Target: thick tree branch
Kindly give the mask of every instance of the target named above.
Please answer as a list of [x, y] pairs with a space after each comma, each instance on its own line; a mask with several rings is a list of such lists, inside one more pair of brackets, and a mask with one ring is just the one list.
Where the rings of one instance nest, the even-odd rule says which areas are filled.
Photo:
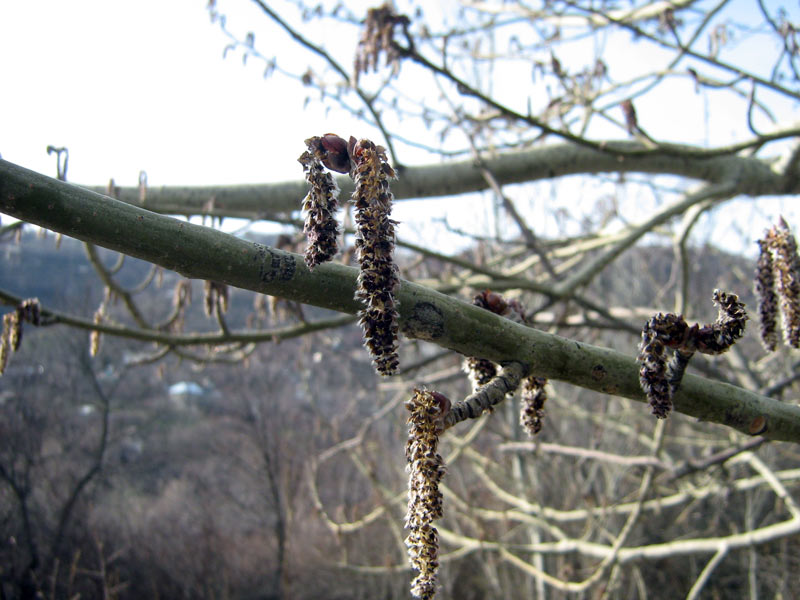
[[[353, 298], [358, 270], [338, 264], [324, 264], [309, 273], [300, 256], [243, 240], [215, 230], [165, 217], [0, 160], [0, 211], [25, 221], [152, 262], [191, 278], [209, 279], [235, 286], [352, 314], [361, 307]], [[644, 401], [638, 378], [638, 366], [633, 356], [552, 335], [514, 323], [485, 310], [404, 280], [398, 290], [401, 330], [407, 337], [426, 340], [468, 356], [481, 356], [497, 362], [518, 361], [529, 365], [535, 374], [608, 394]], [[748, 434], [752, 423], [766, 419], [766, 430], [761, 434], [768, 439], [800, 442], [800, 408], [740, 388], [690, 375], [685, 378], [674, 401], [676, 410], [703, 420], [724, 424]]]
[[[797, 193], [800, 189], [800, 179], [787, 177], [773, 170], [767, 162], [758, 158], [719, 154], [690, 146], [665, 145], [655, 150], [648, 150], [638, 142], [615, 141], [603, 144], [611, 151], [605, 152], [568, 143], [552, 145], [525, 151], [511, 152], [483, 159], [483, 163], [500, 185], [537, 181], [575, 174], [618, 173], [632, 172], [675, 175], [712, 183], [734, 182], [734, 194], [760, 195]], [[145, 203], [141, 202], [139, 187], [119, 187], [119, 199], [157, 212], [169, 214], [203, 214], [249, 218], [259, 218], [290, 213], [299, 210], [300, 201], [308, 191], [305, 181], [299, 177], [294, 181], [266, 184], [190, 187], [149, 187]], [[458, 195], [488, 189], [489, 185], [472, 159], [436, 165], [406, 167], [398, 180], [392, 184], [393, 196], [398, 200]], [[336, 179], [344, 197], [352, 193], [354, 185], [349, 177], [341, 176]], [[791, 128], [780, 133], [781, 137], [800, 136], [800, 128]], [[99, 194], [106, 194], [106, 186], [90, 187]], [[629, 155], [615, 156], [614, 149]]]

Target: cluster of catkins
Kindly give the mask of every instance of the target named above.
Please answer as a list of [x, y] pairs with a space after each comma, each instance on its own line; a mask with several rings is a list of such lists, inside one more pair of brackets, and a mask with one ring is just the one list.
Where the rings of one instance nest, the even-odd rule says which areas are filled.
[[310, 270], [333, 257], [337, 251], [338, 236], [340, 232], [336, 217], [338, 190], [334, 178], [324, 167], [337, 172], [350, 174], [356, 184], [352, 199], [356, 210], [355, 217], [357, 229], [355, 244], [360, 270], [355, 297], [364, 303], [364, 308], [359, 314], [365, 342], [377, 371], [383, 375], [393, 375], [398, 365], [397, 345], [398, 323], [395, 289], [399, 282], [398, 271], [393, 259], [396, 221], [390, 218], [392, 198], [388, 183], [396, 176], [387, 159], [385, 149], [365, 139], [357, 141], [351, 136], [348, 142], [333, 134], [306, 139], [307, 150], [300, 157], [310, 189], [302, 205], [307, 214], [304, 229], [308, 240], [305, 261]]
[[408, 494], [408, 505], [405, 526], [409, 533], [405, 541], [411, 565], [418, 572], [411, 585], [411, 592], [416, 597], [428, 600], [434, 597], [436, 589], [436, 577], [439, 564], [438, 559], [439, 546], [438, 533], [432, 522], [443, 515], [442, 495], [439, 484], [445, 472], [444, 462], [438, 451], [439, 435], [443, 428], [443, 419], [450, 407], [450, 401], [441, 394], [423, 389], [415, 389], [411, 400], [405, 406], [411, 413], [408, 419], [409, 431], [406, 447], [407, 471], [409, 475]]
[[206, 280], [204, 283], [204, 308], [206, 316], [212, 316], [216, 314], [219, 316], [227, 312], [229, 304], [229, 289], [226, 284], [214, 281]]
[[755, 290], [759, 300], [760, 328], [761, 339], [767, 351], [775, 351], [778, 342], [777, 327], [778, 301], [780, 301], [784, 338], [787, 344], [795, 348], [800, 347], [800, 259], [798, 255], [796, 242], [786, 222], [781, 218], [778, 224], [767, 231], [764, 239], [758, 241], [760, 250], [755, 279]]
[[[659, 313], [648, 320], [643, 329], [638, 358], [641, 365], [639, 373], [640, 384], [647, 397], [654, 415], [658, 418], [666, 418], [673, 407], [672, 399], [679, 386], [689, 360], [697, 352], [713, 355], [725, 352], [742, 336], [748, 317], [741, 302], [735, 294], [714, 290], [713, 299], [718, 308], [718, 318], [714, 323], [702, 326], [698, 324], [689, 326], [682, 316], [671, 313], [665, 314]], [[667, 347], [675, 351], [667, 361]]]
[[[528, 435], [533, 436], [541, 431], [545, 414], [544, 405], [547, 398], [545, 387], [547, 382], [545, 378], [529, 376], [522, 379], [521, 406], [520, 421]], [[486, 290], [473, 297], [473, 304], [518, 323], [526, 323], [524, 308], [517, 299], [507, 300], [500, 294]], [[498, 373], [497, 365], [487, 359], [475, 357], [467, 357], [465, 361], [464, 368], [467, 372], [471, 380], [474, 392], [488, 384]]]
[[408, 17], [396, 14], [391, 4], [387, 3], [380, 7], [369, 9], [363, 25], [362, 35], [357, 47], [354, 62], [354, 71], [356, 83], [361, 74], [377, 70], [381, 53], [386, 55], [386, 64], [392, 68], [392, 75], [396, 75], [399, 70], [400, 55], [398, 49], [393, 40], [395, 27], [399, 25], [406, 28], [410, 22]]
[[2, 333], [0, 333], [0, 376], [4, 371], [11, 353], [19, 350], [21, 343], [23, 332], [23, 323], [28, 322], [36, 326], [40, 325], [42, 320], [41, 310], [39, 302], [37, 298], [31, 298], [23, 301], [12, 311], [3, 315], [3, 320]]

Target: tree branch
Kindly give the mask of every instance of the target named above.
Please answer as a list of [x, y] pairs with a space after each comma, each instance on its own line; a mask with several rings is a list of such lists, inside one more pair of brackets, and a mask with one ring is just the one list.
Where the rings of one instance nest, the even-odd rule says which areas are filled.
[[[162, 216], [64, 182], [61, 182], [0, 160], [0, 211], [22, 220], [152, 262], [191, 278], [208, 279], [354, 315], [361, 307], [354, 297], [357, 269], [327, 262], [309, 273], [301, 256], [240, 239], [205, 227]], [[481, 308], [403, 280], [398, 289], [401, 331], [408, 337], [425, 340], [468, 356], [481, 356], [496, 362], [518, 361], [530, 365], [533, 373], [604, 393], [645, 402], [638, 380], [638, 365], [632, 356], [574, 341], [519, 325]], [[768, 439], [800, 442], [800, 407], [779, 402], [735, 386], [687, 375], [674, 401], [677, 411], [748, 433], [753, 423], [766, 420], [766, 430], [761, 434]]]
[[[754, 157], [723, 155], [691, 146], [665, 145], [650, 151], [638, 142], [610, 141], [602, 143], [610, 152], [569, 144], [556, 144], [525, 151], [511, 152], [483, 159], [484, 164], [500, 185], [537, 181], [575, 174], [619, 173], [633, 172], [676, 175], [712, 183], [734, 181], [734, 194], [762, 195], [799, 193], [800, 179], [775, 173], [768, 162]], [[299, 211], [300, 201], [307, 193], [307, 184], [299, 178], [293, 181], [265, 184], [190, 187], [174, 186], [148, 189], [146, 201], [141, 203], [139, 187], [119, 187], [119, 200], [161, 213], [188, 215], [202, 214], [248, 218], [262, 218]], [[489, 185], [472, 159], [434, 165], [406, 167], [398, 180], [392, 183], [392, 192], [396, 200], [451, 196], [489, 189]], [[348, 176], [339, 176], [337, 182], [344, 198], [353, 192], [353, 182]], [[780, 137], [800, 136], [800, 127], [780, 131]], [[88, 188], [100, 194], [106, 194], [105, 185]], [[613, 154], [614, 149], [629, 155], [622, 157]], [[640, 150], [642, 154], [629, 154]]]

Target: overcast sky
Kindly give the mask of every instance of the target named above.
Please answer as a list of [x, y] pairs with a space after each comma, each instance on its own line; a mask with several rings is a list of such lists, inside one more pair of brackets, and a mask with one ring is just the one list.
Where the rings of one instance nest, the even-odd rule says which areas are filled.
[[[121, 185], [137, 185], [139, 169], [147, 170], [150, 185], [243, 183], [299, 178], [302, 171], [296, 162], [304, 137], [327, 131], [324, 116], [317, 111], [301, 111], [306, 91], [279, 78], [263, 79], [263, 64], [253, 60], [243, 68], [240, 54], [222, 55], [228, 40], [210, 20], [205, 0], [139, 0], [132, 2], [105, 0], [27, 0], [0, 2], [0, 79], [4, 91], [0, 98], [0, 153], [5, 159], [47, 174], [55, 174], [55, 159], [46, 155], [47, 145], [66, 146], [70, 149], [69, 180], [79, 183], [104, 184], [111, 176]], [[253, 10], [252, 3], [239, 1], [228, 22], [241, 30], [248, 19], [267, 23], [266, 16]], [[286, 38], [258, 41], [267, 54], [289, 44]], [[287, 153], [286, 143], [295, 142]]]

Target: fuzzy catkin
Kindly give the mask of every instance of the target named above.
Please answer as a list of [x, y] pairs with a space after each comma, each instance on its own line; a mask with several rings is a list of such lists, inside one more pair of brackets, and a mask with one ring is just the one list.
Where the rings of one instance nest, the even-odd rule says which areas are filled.
[[[100, 331], [93, 329], [90, 333], [90, 356], [95, 357], [99, 353], [101, 341], [101, 336]], [[93, 318], [94, 324], [98, 325], [102, 323], [105, 315], [106, 306], [104, 301], [95, 312]]]
[[697, 334], [695, 344], [697, 351], [707, 354], [719, 354], [727, 351], [736, 341], [742, 337], [748, 317], [744, 309], [744, 304], [740, 302], [737, 295], [714, 289], [713, 300], [718, 309], [718, 318], [713, 324], [700, 328]]
[[758, 243], [760, 251], [755, 276], [755, 292], [759, 302], [758, 308], [760, 319], [760, 338], [766, 350], [773, 352], [776, 348], [778, 339], [777, 332], [777, 317], [778, 307], [777, 296], [775, 292], [775, 284], [774, 263], [768, 241], [759, 239]]
[[352, 173], [355, 183], [355, 190], [352, 197], [355, 207], [356, 236], [355, 241], [356, 256], [360, 266], [355, 297], [366, 305], [359, 313], [359, 322], [363, 331], [365, 344], [373, 360], [373, 364], [380, 375], [392, 375], [398, 366], [398, 315], [394, 291], [399, 282], [398, 271], [393, 259], [396, 221], [390, 218], [392, 195], [389, 189], [389, 180], [396, 175], [386, 159], [385, 150], [368, 140], [360, 140], [354, 145], [351, 158], [353, 162]]
[[[548, 379], [534, 376], [529, 376], [522, 380], [521, 387], [521, 398], [520, 423], [530, 437], [541, 432], [545, 415], [544, 404], [547, 398], [545, 387]], [[473, 304], [479, 307], [504, 317], [516, 323], [525, 324], [527, 321], [523, 305], [516, 299], [507, 300], [500, 294], [487, 289], [473, 297]], [[467, 357], [464, 362], [464, 369], [469, 375], [472, 386], [473, 396], [498, 376], [497, 366], [489, 360], [476, 357]]]
[[442, 420], [449, 403], [445, 397], [427, 390], [415, 389], [412, 398], [405, 406], [411, 413], [408, 419], [409, 431], [406, 447], [407, 470], [409, 474], [408, 489], [408, 503], [405, 526], [409, 533], [405, 541], [411, 565], [418, 572], [411, 585], [411, 592], [415, 597], [428, 600], [435, 596], [439, 549], [438, 532], [431, 522], [443, 516], [443, 499], [439, 484], [445, 472], [444, 460], [437, 452]]
[[354, 74], [356, 84], [362, 73], [366, 74], [371, 70], [377, 72], [380, 54], [385, 54], [386, 65], [391, 65], [392, 75], [396, 75], [399, 70], [400, 55], [393, 41], [394, 29], [396, 25], [406, 26], [410, 23], [408, 17], [396, 14], [391, 4], [387, 3], [379, 7], [369, 9], [364, 23], [362, 34], [357, 47], [354, 60]]
[[533, 376], [529, 376], [524, 379], [521, 385], [521, 404], [520, 421], [524, 429], [529, 436], [534, 436], [540, 432], [542, 428], [545, 415], [544, 406], [547, 399], [546, 387], [547, 379]]
[[337, 219], [339, 189], [333, 176], [325, 170], [322, 159], [320, 155], [323, 151], [318, 138], [310, 138], [307, 142], [309, 149], [301, 155], [298, 160], [303, 167], [310, 189], [303, 202], [303, 209], [306, 213], [304, 232], [307, 238], [307, 244], [304, 257], [305, 262], [309, 269], [332, 259], [338, 251], [338, 240], [340, 229]]
[[782, 218], [778, 225], [773, 227], [767, 235], [768, 243], [773, 251], [774, 269], [777, 276], [777, 289], [780, 299], [784, 336], [786, 343], [795, 348], [800, 347], [800, 260], [795, 239], [784, 220]]
[[672, 389], [667, 377], [665, 353], [665, 346], [656, 333], [657, 316], [649, 320], [642, 332], [642, 336], [637, 360], [641, 363], [639, 374], [640, 385], [647, 397], [653, 414], [660, 419], [666, 418], [672, 410]]

